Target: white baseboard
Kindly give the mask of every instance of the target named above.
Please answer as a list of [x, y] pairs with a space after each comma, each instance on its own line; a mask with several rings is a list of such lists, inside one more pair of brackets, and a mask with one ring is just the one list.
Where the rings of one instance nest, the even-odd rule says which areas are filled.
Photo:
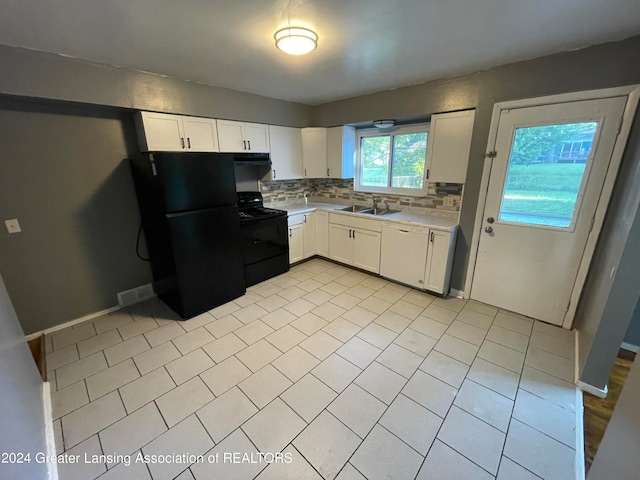
[[575, 410], [576, 418], [576, 442], [575, 446], [576, 448], [575, 460], [576, 464], [575, 466], [576, 480], [585, 480], [585, 466], [584, 443], [584, 415], [583, 396], [581, 391], [576, 387], [576, 406]]
[[458, 298], [464, 298], [464, 291], [455, 289], [450, 289], [449, 296], [452, 296]]
[[[109, 314], [122, 309], [132, 307], [135, 303], [124, 306], [119, 305], [96, 312], [88, 314], [82, 317], [42, 330], [25, 336], [27, 341], [37, 338], [42, 335], [46, 335], [84, 322], [105, 315]], [[152, 296], [143, 299], [139, 303], [150, 300], [158, 296], [154, 293]]]
[[[55, 436], [53, 423], [50, 384], [49, 382], [43, 382], [42, 394], [43, 398], [43, 405], [45, 429], [45, 435], [47, 451], [47, 458], [53, 458], [56, 454]], [[47, 462], [48, 472], [48, 480], [58, 480], [58, 471], [56, 462]]]
[[624, 342], [621, 344], [621, 348], [630, 352], [634, 353], [638, 353], [638, 352], [640, 349], [640, 347], [634, 345], [626, 342]]
[[69, 327], [113, 312], [120, 310], [123, 307], [119, 306], [117, 306], [95, 312], [73, 320], [46, 329], [41, 331], [35, 332], [26, 336], [26, 340], [29, 341], [42, 335], [46, 335]]
[[599, 398], [606, 398], [608, 391], [607, 385], [602, 389], [593, 386], [579, 380], [576, 384], [579, 389], [583, 391], [593, 395]]

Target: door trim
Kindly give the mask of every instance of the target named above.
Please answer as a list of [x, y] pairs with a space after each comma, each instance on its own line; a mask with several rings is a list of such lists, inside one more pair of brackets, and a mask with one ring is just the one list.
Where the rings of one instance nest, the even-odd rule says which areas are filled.
[[[622, 158], [640, 97], [640, 85], [628, 86], [578, 92], [496, 103], [494, 105], [486, 152], [492, 152], [495, 148], [501, 112], [512, 109], [608, 98], [626, 96], [627, 99], [618, 135], [615, 141], [610, 163], [602, 188], [595, 213], [593, 227], [588, 237], [570, 299], [570, 304], [563, 321], [562, 328], [571, 329], [580, 297], [602, 227]], [[493, 164], [493, 158], [485, 157], [476, 211], [474, 229], [470, 248], [464, 292], [464, 298], [470, 298], [478, 253], [491, 171]]]

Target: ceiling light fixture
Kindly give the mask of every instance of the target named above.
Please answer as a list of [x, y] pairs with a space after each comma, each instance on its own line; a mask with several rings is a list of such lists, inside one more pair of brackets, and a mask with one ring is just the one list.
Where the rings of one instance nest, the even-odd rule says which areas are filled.
[[377, 120], [373, 122], [373, 124], [376, 128], [383, 129], [389, 128], [395, 126], [395, 120]]
[[309, 29], [301, 27], [286, 27], [277, 31], [274, 36], [276, 47], [285, 53], [292, 55], [303, 55], [309, 53], [317, 48], [318, 44], [318, 36], [316, 33]]

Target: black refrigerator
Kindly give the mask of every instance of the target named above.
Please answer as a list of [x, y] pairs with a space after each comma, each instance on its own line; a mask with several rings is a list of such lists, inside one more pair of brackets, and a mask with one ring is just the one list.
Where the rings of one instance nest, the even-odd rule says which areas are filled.
[[241, 296], [246, 290], [239, 214], [237, 204], [233, 155], [213, 153], [184, 153], [153, 152], [139, 154], [130, 159], [154, 280], [154, 288], [159, 297], [183, 318], [188, 319]]

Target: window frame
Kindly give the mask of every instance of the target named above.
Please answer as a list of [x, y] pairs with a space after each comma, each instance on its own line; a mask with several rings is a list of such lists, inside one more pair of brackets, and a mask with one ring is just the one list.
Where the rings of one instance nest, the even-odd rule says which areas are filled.
[[[356, 159], [354, 177], [354, 191], [372, 193], [389, 194], [405, 196], [423, 197], [427, 195], [428, 187], [428, 180], [426, 174], [429, 168], [428, 161], [428, 150], [430, 127], [430, 123], [420, 123], [388, 128], [388, 129], [371, 128], [359, 129], [356, 132]], [[392, 137], [396, 135], [411, 134], [414, 133], [427, 133], [427, 147], [425, 151], [425, 166], [423, 174], [423, 189], [386, 186], [382, 187], [378, 186], [367, 186], [361, 184], [361, 159], [362, 139], [369, 137]], [[389, 165], [391, 176], [393, 171], [393, 137], [390, 140], [390, 160]]]

